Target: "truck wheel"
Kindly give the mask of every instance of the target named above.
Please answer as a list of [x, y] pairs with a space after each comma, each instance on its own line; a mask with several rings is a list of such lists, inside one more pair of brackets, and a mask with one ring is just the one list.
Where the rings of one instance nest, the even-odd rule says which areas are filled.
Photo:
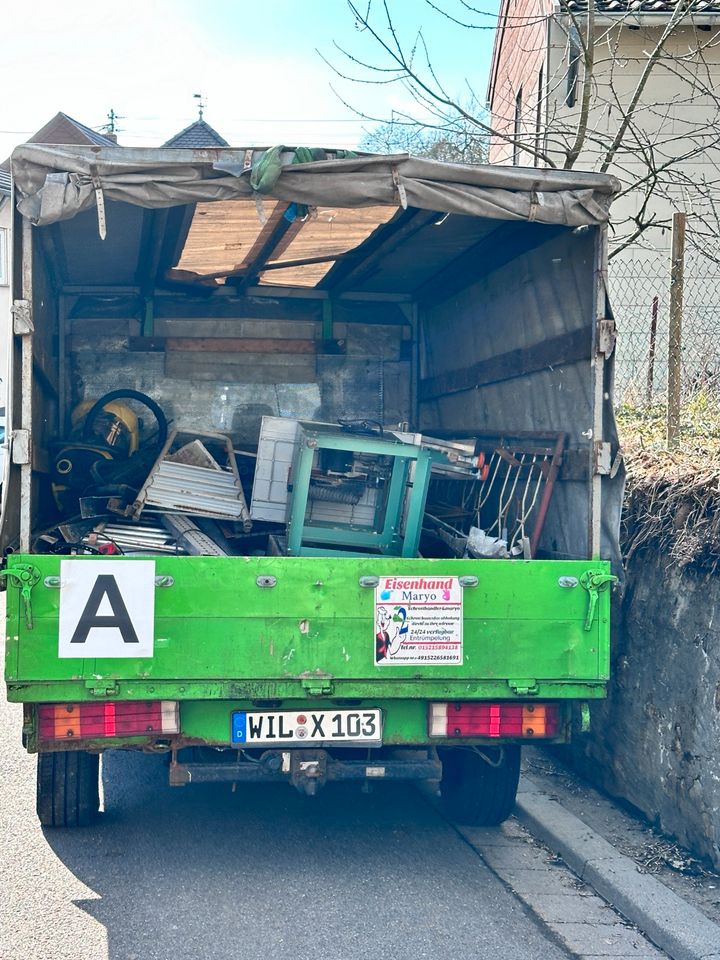
[[37, 769], [37, 814], [41, 824], [48, 827], [72, 827], [89, 825], [97, 818], [99, 810], [99, 755], [78, 751], [39, 753]]
[[481, 747], [482, 755], [472, 748], [447, 748], [441, 752], [442, 766], [441, 794], [444, 809], [449, 818], [463, 824], [479, 826], [494, 826], [506, 820], [511, 813], [515, 803], [520, 771], [520, 746], [510, 745], [500, 748]]

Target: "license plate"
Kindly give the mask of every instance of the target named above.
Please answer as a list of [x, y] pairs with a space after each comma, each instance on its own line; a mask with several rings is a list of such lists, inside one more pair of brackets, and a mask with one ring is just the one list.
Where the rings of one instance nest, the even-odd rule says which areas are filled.
[[258, 712], [235, 711], [232, 715], [232, 742], [249, 746], [286, 745], [316, 743], [354, 743], [366, 745], [382, 745], [382, 715], [379, 709], [367, 710], [349, 710]]

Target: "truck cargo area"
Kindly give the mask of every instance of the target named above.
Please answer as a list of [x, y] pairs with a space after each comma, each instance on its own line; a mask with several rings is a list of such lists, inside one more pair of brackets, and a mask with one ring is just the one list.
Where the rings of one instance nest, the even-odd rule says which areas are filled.
[[614, 326], [605, 294], [606, 220], [616, 184], [612, 177], [511, 168], [466, 167], [409, 158], [323, 155], [301, 163], [295, 150], [139, 150], [25, 145], [13, 157], [16, 197], [14, 304], [2, 537], [8, 598], [8, 698], [25, 703], [25, 744], [38, 754], [38, 813], [46, 825], [76, 825], [97, 813], [97, 754], [110, 747], [167, 752], [172, 784], [285, 780], [309, 794], [329, 780], [439, 779], [451, 815], [476, 823], [500, 822], [513, 808], [522, 742], [569, 739], [572, 703], [603, 697], [608, 676], [611, 563], [617, 560], [623, 471], [611, 406]]
[[[11, 467], [4, 487], [6, 548], [33, 552], [206, 553], [233, 555], [334, 553], [440, 557], [615, 557], [612, 526], [619, 504], [608, 478], [617, 444], [608, 398], [613, 335], [605, 306], [603, 208], [612, 187], [594, 179], [595, 190], [561, 189], [543, 194], [522, 180], [487, 191], [489, 216], [454, 213], [464, 169], [438, 165], [437, 210], [412, 207], [395, 165], [394, 203], [374, 203], [361, 193], [363, 178], [382, 169], [371, 160], [330, 162], [321, 194], [337, 203], [299, 203], [261, 194], [182, 204], [182, 189], [170, 200], [114, 200], [106, 184], [77, 209], [66, 203], [42, 225], [45, 197], [38, 209], [41, 226], [24, 225], [13, 353]], [[22, 148], [15, 164], [17, 182], [63, 168], [63, 148]], [[204, 153], [165, 161], [176, 171], [191, 159], [199, 176], [234, 167], [247, 152], [226, 150], [211, 164]], [[123, 152], [122, 166], [142, 173], [154, 151]], [[116, 158], [78, 149], [93, 169]], [[34, 291], [33, 319], [22, 316]], [[478, 206], [474, 184], [464, 206]], [[147, 202], [175, 203], [147, 210]]]

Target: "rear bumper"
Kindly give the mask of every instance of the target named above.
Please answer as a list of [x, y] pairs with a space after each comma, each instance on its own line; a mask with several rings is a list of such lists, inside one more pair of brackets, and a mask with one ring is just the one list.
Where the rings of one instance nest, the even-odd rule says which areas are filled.
[[[76, 749], [97, 751], [120, 748], [159, 752], [181, 749], [188, 746], [206, 746], [239, 749], [232, 741], [232, 714], [236, 711], [276, 710], [313, 711], [320, 709], [378, 709], [382, 710], [383, 730], [382, 746], [387, 748], [451, 746], [456, 745], [492, 745], [530, 742], [526, 736], [516, 737], [499, 730], [497, 736], [483, 736], [465, 731], [463, 736], [453, 736], [454, 729], [448, 729], [446, 735], [430, 735], [429, 705], [445, 698], [424, 696], [420, 690], [414, 699], [394, 699], [378, 698], [348, 701], [331, 699], [261, 701], [253, 700], [179, 700], [179, 728], [176, 733], [167, 733], [157, 730], [148, 735], [89, 737], [82, 734], [52, 739], [39, 737], [38, 704], [26, 704], [23, 733], [26, 746], [32, 753]], [[542, 742], [567, 743], [570, 738], [572, 704], [568, 699], [554, 699], [559, 711], [559, 721], [551, 736], [538, 737]], [[527, 698], [514, 698], [509, 702], [534, 706], [538, 701], [529, 702]], [[473, 698], [476, 703], [487, 702], [487, 698]], [[318, 747], [328, 747], [329, 743], [318, 743]], [[461, 698], [466, 702], [470, 699], [467, 694]], [[301, 749], [297, 743], [292, 749]], [[69, 697], [63, 703], [72, 702]]]
[[188, 763], [174, 762], [170, 764], [169, 783], [174, 786], [182, 786], [192, 783], [223, 782], [291, 782], [317, 775], [318, 780], [327, 781], [392, 780], [440, 780], [443, 766], [437, 758], [360, 760], [337, 759], [322, 750], [307, 751], [295, 749], [286, 751], [266, 751], [258, 761], [230, 763]]

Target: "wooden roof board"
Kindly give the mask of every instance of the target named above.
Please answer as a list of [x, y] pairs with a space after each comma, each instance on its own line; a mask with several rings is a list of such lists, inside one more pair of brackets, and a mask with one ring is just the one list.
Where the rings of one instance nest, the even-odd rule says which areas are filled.
[[[232, 200], [198, 203], [181, 257], [177, 265], [179, 269], [191, 271], [201, 275], [231, 273], [242, 264], [256, 243], [263, 229], [254, 200]], [[279, 201], [264, 200], [262, 205], [269, 220], [272, 216]]]
[[[220, 276], [242, 270], [252, 259], [270, 225], [278, 218], [285, 206], [274, 200], [262, 199], [267, 223], [262, 225], [254, 200], [232, 200], [198, 204], [178, 266], [180, 270], [190, 271], [203, 276]], [[312, 257], [340, 255], [358, 246], [376, 229], [391, 219], [396, 213], [396, 207], [382, 205], [359, 208], [319, 208], [303, 220], [297, 220], [292, 228], [278, 244], [267, 262], [278, 262]], [[314, 287], [332, 266], [333, 261], [274, 270], [261, 275], [260, 283], [286, 284]]]
[[[308, 218], [294, 237], [282, 250], [277, 250], [267, 263], [304, 259], [313, 257], [341, 255], [359, 246], [376, 229], [390, 220], [396, 214], [396, 208], [384, 205], [359, 208], [318, 208], [313, 216]], [[319, 283], [335, 262], [330, 260], [325, 263], [311, 264], [268, 271], [260, 275], [260, 284], [278, 284], [313, 287]]]

